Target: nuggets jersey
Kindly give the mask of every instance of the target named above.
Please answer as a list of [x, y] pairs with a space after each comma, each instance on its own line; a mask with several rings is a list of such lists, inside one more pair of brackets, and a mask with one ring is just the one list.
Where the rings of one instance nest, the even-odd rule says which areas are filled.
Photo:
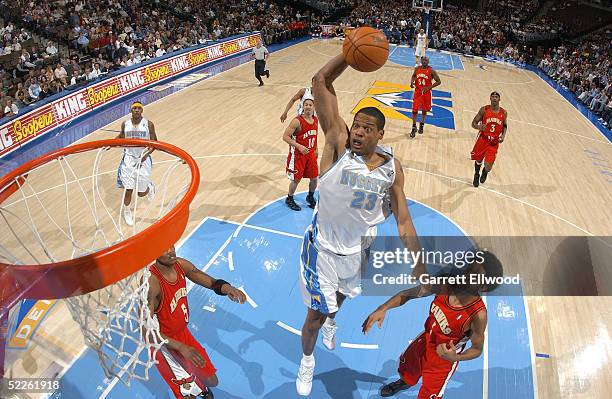
[[502, 134], [506, 116], [505, 110], [501, 106], [497, 112], [493, 111], [490, 105], [486, 105], [484, 109], [484, 115], [481, 123], [485, 125], [485, 130], [481, 133], [489, 139], [498, 139], [501, 134]]
[[437, 295], [430, 306], [430, 312], [425, 324], [425, 330], [426, 344], [429, 349], [434, 351], [439, 344], [454, 342], [459, 354], [463, 350], [469, 338], [470, 330], [464, 330], [473, 317], [481, 310], [486, 308], [482, 298], [478, 297], [475, 301], [466, 306], [460, 307], [455, 307], [450, 304], [448, 295]]
[[150, 268], [151, 273], [157, 277], [159, 281], [161, 289], [161, 300], [155, 312], [160, 325], [160, 331], [164, 334], [172, 338], [179, 336], [187, 326], [189, 319], [189, 308], [187, 300], [186, 280], [185, 275], [178, 261], [174, 265], [177, 276], [176, 282], [168, 282], [154, 264]]
[[415, 95], [420, 95], [421, 93], [419, 89], [423, 88], [424, 86], [428, 86], [432, 84], [432, 69], [429, 65], [426, 69], [420, 66], [416, 68], [415, 89]]
[[348, 148], [337, 161], [319, 180], [319, 200], [313, 216], [312, 224], [317, 245], [335, 254], [346, 255], [354, 254], [361, 251], [361, 236], [376, 237], [376, 224], [386, 220], [383, 211], [383, 200], [395, 179], [395, 165], [392, 153], [388, 150], [378, 146], [375, 151], [389, 160], [371, 172], [361, 156], [352, 153]]
[[306, 99], [314, 99], [314, 96], [313, 96], [311, 87], [307, 87], [304, 94], [300, 100], [297, 111], [297, 115], [301, 115], [303, 111], [303, 105]]
[[[125, 138], [132, 139], [150, 139], [150, 135], [148, 121], [146, 118], [142, 118], [140, 122], [135, 126], [130, 119], [126, 120], [124, 126], [124, 134]], [[124, 149], [124, 154], [134, 157], [141, 157], [145, 149], [144, 147], [129, 147]]]
[[420, 32], [417, 36], [417, 46], [423, 48], [427, 47], [426, 46], [427, 34], [425, 33], [421, 34]]

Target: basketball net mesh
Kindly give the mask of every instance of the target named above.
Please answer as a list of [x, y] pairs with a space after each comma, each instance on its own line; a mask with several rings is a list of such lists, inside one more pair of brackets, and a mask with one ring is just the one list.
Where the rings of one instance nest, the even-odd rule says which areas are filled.
[[148, 281], [150, 274], [147, 266], [140, 271], [112, 285], [89, 294], [67, 298], [66, 302], [73, 318], [80, 326], [87, 345], [96, 352], [107, 378], [118, 378], [129, 386], [132, 378], [148, 381], [149, 370], [155, 363], [155, 354], [166, 341], [161, 337], [158, 323], [152, 316], [147, 305]]
[[[80, 153], [63, 156], [32, 170], [27, 174], [13, 179], [19, 189], [0, 205], [0, 262], [16, 265], [53, 263], [90, 254], [120, 242], [153, 224], [174, 207], [187, 190], [191, 172], [181, 158], [159, 150], [153, 153], [157, 161], [150, 181], [156, 180], [157, 193], [152, 202], [132, 194], [133, 226], [128, 226], [123, 219], [125, 188], [118, 190], [118, 165], [123, 156], [122, 147], [106, 147]], [[147, 305], [150, 272], [146, 264], [141, 270], [114, 284], [90, 293], [67, 298], [65, 302], [73, 318], [78, 324], [87, 346], [96, 352], [107, 379], [116, 378], [128, 385], [132, 379], [147, 380], [157, 352], [166, 341], [161, 337], [157, 320], [152, 315]], [[139, 164], [134, 171], [135, 187], [139, 187], [140, 173], [143, 164]], [[159, 255], [169, 248], [159, 248]]]

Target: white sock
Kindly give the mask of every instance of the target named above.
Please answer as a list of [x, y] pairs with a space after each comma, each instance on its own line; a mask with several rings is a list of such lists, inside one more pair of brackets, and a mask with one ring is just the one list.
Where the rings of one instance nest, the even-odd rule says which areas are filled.
[[313, 365], [315, 363], [314, 354], [308, 355], [303, 354], [303, 356], [302, 360], [303, 360], [305, 364], [309, 365]]

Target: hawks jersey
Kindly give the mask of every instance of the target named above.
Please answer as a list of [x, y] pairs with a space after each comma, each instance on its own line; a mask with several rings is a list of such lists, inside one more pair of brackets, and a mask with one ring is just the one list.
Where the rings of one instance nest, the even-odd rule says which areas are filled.
[[505, 110], [501, 106], [497, 112], [493, 111], [490, 105], [484, 106], [484, 115], [482, 120], [482, 124], [485, 125], [485, 130], [481, 133], [489, 139], [497, 139], [502, 134], [504, 125], [505, 125], [506, 114]]
[[151, 273], [157, 277], [159, 281], [161, 290], [161, 300], [155, 312], [160, 325], [160, 331], [167, 336], [172, 338], [184, 330], [187, 326], [189, 319], [189, 309], [187, 299], [186, 280], [185, 273], [177, 260], [174, 267], [176, 271], [177, 277], [174, 282], [168, 282], [154, 264], [150, 268]]
[[383, 209], [383, 201], [385, 196], [395, 180], [395, 165], [392, 153], [388, 149], [378, 146], [375, 151], [387, 158], [386, 163], [371, 171], [362, 158], [347, 149], [332, 167], [319, 178], [319, 200], [313, 216], [312, 226], [317, 245], [335, 254], [346, 255], [354, 254], [361, 251], [362, 237], [376, 237], [376, 224], [385, 220]]
[[426, 86], [430, 86], [432, 83], [432, 68], [429, 66], [425, 68], [420, 66], [416, 68], [415, 87], [415, 93], [421, 94], [420, 89]]
[[[126, 120], [124, 126], [124, 137], [127, 139], [150, 139], [150, 136], [148, 120], [144, 118], [136, 125], [133, 124], [131, 118]], [[145, 149], [144, 147], [126, 147], [124, 150], [124, 154], [134, 157], [141, 157]]]
[[425, 336], [429, 347], [435, 351], [436, 347], [440, 344], [453, 342], [457, 348], [459, 353], [463, 351], [471, 333], [469, 330], [465, 330], [469, 323], [478, 312], [486, 308], [483, 301], [480, 297], [470, 304], [462, 307], [455, 307], [450, 304], [448, 295], [437, 295], [431, 305], [429, 315], [425, 323]]
[[295, 141], [299, 144], [304, 146], [308, 148], [313, 155], [317, 147], [318, 120], [316, 116], [313, 116], [313, 122], [311, 123], [307, 122], [305, 118], [301, 115], [297, 117], [297, 118], [300, 123], [300, 130], [298, 133], [294, 133], [293, 137]]

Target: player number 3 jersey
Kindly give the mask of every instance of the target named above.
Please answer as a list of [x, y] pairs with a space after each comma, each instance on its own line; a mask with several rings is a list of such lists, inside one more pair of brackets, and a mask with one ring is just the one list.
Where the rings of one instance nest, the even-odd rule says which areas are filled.
[[506, 115], [505, 111], [501, 106], [497, 112], [492, 110], [491, 106], [487, 105], [484, 110], [484, 115], [481, 123], [485, 125], [485, 129], [482, 133], [487, 139], [492, 140], [497, 140], [502, 133], [505, 122]]
[[375, 151], [388, 159], [385, 163], [374, 170], [370, 170], [362, 158], [347, 149], [334, 165], [319, 179], [319, 199], [313, 219], [314, 233], [317, 245], [335, 254], [346, 255], [354, 254], [361, 251], [361, 240], [363, 236], [376, 237], [376, 224], [385, 220], [383, 209], [383, 200], [395, 179], [395, 165], [391, 151], [379, 146]]

